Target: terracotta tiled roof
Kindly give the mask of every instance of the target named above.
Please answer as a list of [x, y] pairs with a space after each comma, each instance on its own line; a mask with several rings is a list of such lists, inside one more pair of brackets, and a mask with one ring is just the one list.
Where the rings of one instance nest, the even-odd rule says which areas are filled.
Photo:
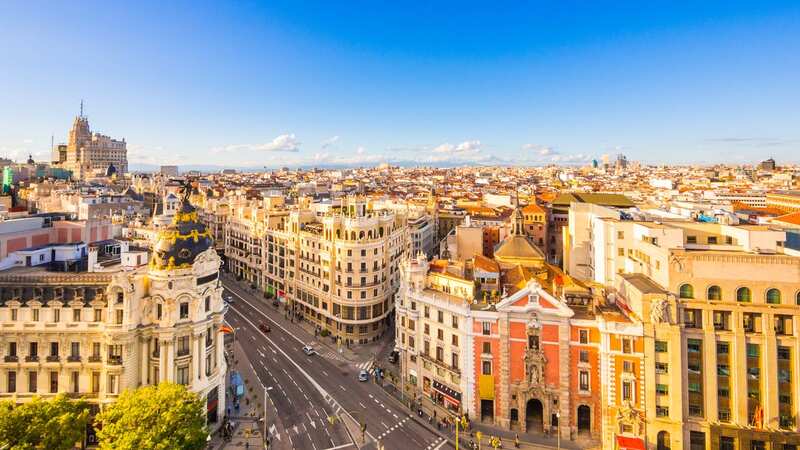
[[800, 225], [800, 212], [793, 213], [787, 214], [772, 219], [772, 222], [777, 222], [783, 224]]
[[486, 272], [500, 272], [499, 266], [496, 261], [479, 254], [476, 254], [473, 259], [473, 263], [475, 268], [482, 270]]

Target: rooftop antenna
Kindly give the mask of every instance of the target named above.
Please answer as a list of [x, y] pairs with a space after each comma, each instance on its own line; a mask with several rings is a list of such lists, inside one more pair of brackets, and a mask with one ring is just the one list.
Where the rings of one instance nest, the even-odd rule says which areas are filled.
[[83, 99], [81, 99], [80, 108], [80, 117], [83, 118], [84, 116], [84, 104]]

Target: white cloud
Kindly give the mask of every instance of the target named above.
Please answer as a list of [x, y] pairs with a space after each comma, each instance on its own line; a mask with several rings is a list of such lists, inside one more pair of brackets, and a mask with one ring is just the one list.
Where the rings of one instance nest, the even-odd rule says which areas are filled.
[[326, 149], [332, 146], [338, 142], [340, 138], [340, 136], [336, 135], [325, 140], [321, 143], [321, 147], [322, 149]]
[[455, 145], [448, 143], [444, 143], [434, 148], [433, 151], [435, 153], [475, 153], [480, 152], [481, 148], [481, 142], [478, 140], [472, 140], [468, 141], [465, 141], [459, 144]]
[[23, 142], [23, 144], [28, 145], [33, 143], [33, 140], [31, 139], [24, 139]]
[[283, 134], [278, 136], [269, 142], [257, 144], [236, 144], [212, 148], [212, 152], [217, 153], [225, 153], [243, 151], [287, 152], [298, 152], [301, 143], [297, 139], [294, 133], [290, 134]]
[[544, 145], [538, 144], [529, 143], [522, 146], [522, 150], [533, 152], [534, 156], [540, 157], [545, 156], [551, 156], [560, 154], [553, 147]]

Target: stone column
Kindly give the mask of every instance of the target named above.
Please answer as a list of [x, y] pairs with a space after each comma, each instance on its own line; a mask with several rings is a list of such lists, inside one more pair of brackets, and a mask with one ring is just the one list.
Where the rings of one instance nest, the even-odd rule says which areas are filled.
[[168, 342], [166, 348], [167, 353], [166, 358], [167, 361], [165, 369], [166, 371], [166, 381], [171, 382], [175, 382], [175, 339], [173, 336]]
[[141, 339], [139, 343], [141, 365], [140, 370], [139, 381], [139, 385], [150, 384], [150, 381], [148, 380], [150, 372], [149, 355], [150, 339]]
[[746, 346], [746, 340], [744, 332], [740, 325], [742, 322], [742, 312], [737, 310], [732, 313], [734, 317], [734, 336], [731, 342], [730, 350], [730, 379], [731, 387], [730, 391], [732, 404], [732, 418], [734, 423], [739, 426], [748, 426], [747, 395], [747, 369]]
[[778, 370], [777, 365], [777, 340], [774, 328], [774, 315], [771, 313], [766, 313], [764, 319], [763, 330], [764, 330], [762, 343], [759, 356], [760, 363], [760, 383], [762, 391], [762, 405], [764, 409], [764, 417], [763, 426], [766, 428], [779, 428], [779, 393], [777, 377]]

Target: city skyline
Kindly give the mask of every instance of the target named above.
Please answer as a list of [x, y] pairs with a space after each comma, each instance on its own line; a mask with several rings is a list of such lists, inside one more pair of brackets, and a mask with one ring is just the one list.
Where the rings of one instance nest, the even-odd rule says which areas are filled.
[[96, 6], [5, 4], [0, 18], [7, 70], [0, 73], [5, 107], [0, 115], [7, 128], [0, 132], [0, 157], [50, 159], [50, 137], [62, 143], [83, 98], [93, 130], [126, 139], [132, 169], [184, 163], [223, 167], [369, 166], [385, 162], [406, 165], [503, 165], [584, 164], [618, 152], [645, 163], [719, 163], [753, 164], [769, 157], [796, 164], [800, 141], [794, 126], [800, 117], [795, 109], [800, 93], [789, 76], [800, 68], [791, 51], [800, 43], [799, 8], [786, 1], [759, 5], [711, 3], [690, 7], [659, 5], [642, 12], [632, 4], [550, 7], [532, 3], [498, 11], [473, 5], [441, 4], [434, 9], [350, 5], [337, 8], [290, 5], [197, 7], [143, 5], [135, 10], [121, 6]]

